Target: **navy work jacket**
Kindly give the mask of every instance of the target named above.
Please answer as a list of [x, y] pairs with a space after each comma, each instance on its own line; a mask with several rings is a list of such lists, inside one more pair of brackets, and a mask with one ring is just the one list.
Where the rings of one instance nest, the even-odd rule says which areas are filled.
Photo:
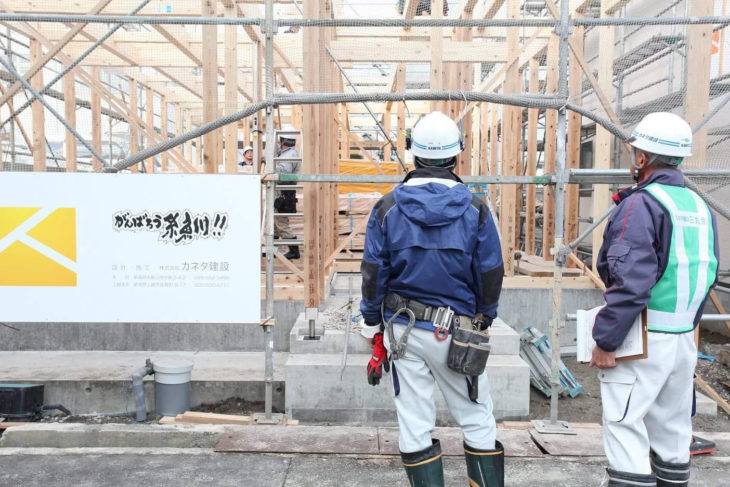
[[[456, 175], [448, 169], [429, 167], [415, 169], [390, 193], [381, 198], [372, 210], [367, 228], [364, 253], [361, 270], [363, 275], [361, 310], [365, 322], [370, 325], [381, 323], [381, 304], [389, 291], [434, 307], [449, 306], [459, 315], [473, 316], [480, 311], [489, 323], [497, 316], [497, 308], [504, 272], [499, 236], [490, 210], [482, 200], [472, 194]], [[416, 327], [433, 330], [435, 326], [430, 322], [417, 320]], [[397, 317], [396, 322], [407, 323], [407, 314]], [[385, 309], [385, 320], [394, 314]]]

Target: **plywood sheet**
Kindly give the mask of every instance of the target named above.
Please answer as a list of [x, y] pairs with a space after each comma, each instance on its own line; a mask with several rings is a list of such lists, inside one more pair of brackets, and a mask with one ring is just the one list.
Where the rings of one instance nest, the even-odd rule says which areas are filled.
[[602, 429], [592, 428], [576, 428], [577, 434], [573, 435], [551, 434], [543, 434], [539, 433], [534, 429], [530, 429], [529, 432], [534, 441], [545, 451], [549, 454], [555, 456], [604, 456], [602, 436]]
[[379, 454], [377, 428], [359, 427], [294, 426], [281, 427], [277, 426], [251, 426], [244, 429], [224, 435], [214, 449], [218, 452], [256, 452], [279, 453], [300, 453]]
[[[497, 429], [497, 438], [503, 445], [505, 449], [505, 455], [511, 457], [540, 457], [544, 455], [533, 441], [527, 430], [509, 430]], [[464, 455], [462, 434], [460, 428], [436, 428], [431, 436], [440, 440], [443, 454], [449, 456], [460, 456]], [[398, 455], [398, 428], [379, 428], [380, 448], [380, 454]]]

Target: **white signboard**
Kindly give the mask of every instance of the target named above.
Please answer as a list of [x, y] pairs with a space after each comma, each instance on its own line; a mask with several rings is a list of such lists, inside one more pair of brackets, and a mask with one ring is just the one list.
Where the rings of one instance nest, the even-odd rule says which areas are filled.
[[256, 323], [260, 321], [260, 180], [259, 176], [17, 173], [0, 172], [0, 321], [97, 322], [163, 322]]

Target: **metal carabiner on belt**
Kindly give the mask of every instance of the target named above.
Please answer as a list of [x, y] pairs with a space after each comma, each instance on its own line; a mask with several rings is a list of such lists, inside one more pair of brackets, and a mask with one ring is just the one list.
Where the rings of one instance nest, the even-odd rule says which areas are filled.
[[[391, 358], [394, 360], [401, 358], [405, 355], [408, 337], [409, 334], [415, 324], [415, 315], [412, 310], [402, 307], [396, 311], [386, 323], [386, 327], [390, 344], [391, 352]], [[399, 316], [405, 312], [409, 317], [409, 322], [400, 339], [396, 342], [393, 328], [393, 324], [398, 316]]]

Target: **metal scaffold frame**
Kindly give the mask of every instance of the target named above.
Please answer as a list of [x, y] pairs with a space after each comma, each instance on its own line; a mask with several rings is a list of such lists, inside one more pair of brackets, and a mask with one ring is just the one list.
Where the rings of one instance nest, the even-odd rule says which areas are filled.
[[[265, 18], [231, 17], [179, 17], [135, 16], [149, 2], [145, 1], [127, 16], [107, 15], [77, 15], [0, 13], [1, 22], [29, 22], [111, 24], [108, 36], [125, 24], [238, 26], [259, 27], [263, 35], [265, 98], [253, 100], [245, 109], [228, 114], [150, 146], [112, 165], [102, 164], [101, 172], [117, 172], [134, 167], [139, 163], [226, 126], [265, 111], [267, 141], [275, 140], [274, 114], [277, 107], [288, 105], [315, 105], [362, 102], [448, 101], [482, 102], [557, 111], [557, 141], [554, 171], [541, 176], [497, 175], [463, 176], [465, 183], [552, 186], [555, 200], [554, 233], [551, 251], [554, 256], [553, 313], [550, 325], [553, 348], [551, 383], [552, 389], [550, 418], [539, 425], [542, 431], [563, 433], [570, 430], [567, 425], [558, 421], [560, 332], [570, 315], [562, 314], [562, 290], [563, 268], [571, 251], [601, 223], [601, 218], [575, 241], [565, 245], [566, 193], [571, 183], [612, 184], [632, 181], [628, 171], [619, 169], [573, 169], [567, 167], [566, 138], [568, 112], [573, 111], [594, 121], [624, 143], [631, 137], [605, 105], [607, 116], [601, 116], [570, 101], [568, 65], [571, 50], [570, 35], [575, 27], [639, 25], [643, 26], [696, 25], [727, 26], [730, 22], [730, 16], [603, 18], [571, 18], [568, 1], [560, 1], [560, 12], [547, 0], [554, 19], [330, 19], [275, 19], [272, 0], [265, 0]], [[275, 93], [274, 38], [279, 27], [329, 28], [334, 27], [550, 27], [555, 29], [559, 44], [557, 94], [551, 95], [445, 90], [414, 93], [399, 92], [389, 93], [336, 93], [325, 91], [284, 95]], [[312, 173], [293, 176], [275, 174], [274, 143], [268, 143], [265, 149], [266, 173], [263, 179], [265, 190], [266, 299], [263, 325], [265, 336], [265, 413], [257, 419], [262, 422], [279, 421], [272, 411], [273, 377], [273, 336], [271, 322], [274, 312], [274, 211], [275, 185], [279, 181], [319, 184], [348, 182], [397, 183], [403, 178], [396, 175], [351, 175]], [[14, 115], [26, 108], [36, 99], [42, 102], [50, 87], [91, 51], [87, 50], [52, 82], [38, 90], [33, 89], [8, 63], [1, 62], [33, 96]], [[696, 188], [691, 178], [730, 179], [730, 169], [685, 170], [688, 186]], [[105, 160], [72, 127], [63, 124], [100, 162]], [[707, 202], [726, 218], [730, 218], [724, 207], [707, 194], [700, 192]], [[726, 315], [718, 315], [707, 319], [726, 319]], [[64, 121], [53, 109], [47, 106], [53, 115]], [[104, 36], [94, 44], [94, 48], [103, 42]], [[717, 109], [701, 123], [716, 113]]]

